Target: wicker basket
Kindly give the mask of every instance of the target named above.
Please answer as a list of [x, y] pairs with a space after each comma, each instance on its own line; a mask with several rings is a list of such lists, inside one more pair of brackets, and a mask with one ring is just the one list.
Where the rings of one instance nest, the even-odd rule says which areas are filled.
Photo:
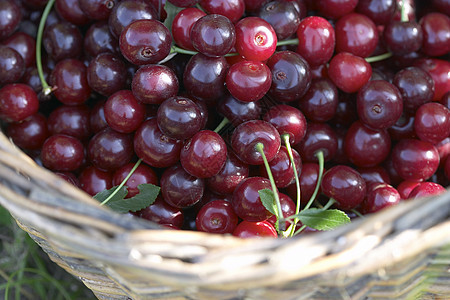
[[99, 299], [335, 299], [450, 299], [450, 192], [438, 197], [407, 202], [369, 217], [355, 221], [334, 231], [286, 239], [243, 240], [232, 237], [195, 232], [163, 230], [152, 223], [113, 213], [54, 174], [40, 167], [0, 133], [0, 204], [8, 209], [23, 229], [46, 251], [52, 260], [85, 283]]

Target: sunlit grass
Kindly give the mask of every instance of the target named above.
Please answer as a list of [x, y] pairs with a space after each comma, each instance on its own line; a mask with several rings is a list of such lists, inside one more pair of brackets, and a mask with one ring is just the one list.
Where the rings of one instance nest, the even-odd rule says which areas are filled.
[[80, 281], [52, 262], [36, 243], [29, 237], [27, 233], [20, 229], [15, 222], [4, 208], [0, 206], [0, 299], [10, 300], [29, 299], [37, 300], [40, 299], [50, 299], [54, 300], [95, 299], [94, 295]]

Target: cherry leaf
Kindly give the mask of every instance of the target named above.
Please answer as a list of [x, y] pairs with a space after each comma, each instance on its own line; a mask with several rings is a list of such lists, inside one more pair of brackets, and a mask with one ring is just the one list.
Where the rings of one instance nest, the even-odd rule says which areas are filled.
[[274, 195], [272, 190], [268, 189], [263, 189], [258, 191], [261, 201], [264, 207], [270, 212], [276, 216], [277, 216], [277, 208]]
[[114, 193], [115, 193], [113, 197], [106, 203], [106, 205], [111, 201], [116, 201], [124, 199], [128, 193], [128, 189], [124, 186], [119, 190], [116, 193], [118, 186], [115, 186], [109, 189], [105, 190], [104, 190], [96, 194], [93, 198], [100, 202], [101, 203], [105, 201], [107, 199]]
[[164, 8], [165, 12], [166, 10], [167, 15], [166, 19], [165, 19], [163, 24], [169, 29], [169, 32], [171, 32], [172, 24], [173, 20], [178, 13], [185, 8], [177, 7], [175, 6], [168, 1], [166, 1]]
[[331, 230], [336, 228], [340, 226], [351, 222], [350, 218], [342, 211], [335, 209], [326, 210], [315, 208], [311, 208], [302, 211], [295, 216], [305, 225], [318, 230]]

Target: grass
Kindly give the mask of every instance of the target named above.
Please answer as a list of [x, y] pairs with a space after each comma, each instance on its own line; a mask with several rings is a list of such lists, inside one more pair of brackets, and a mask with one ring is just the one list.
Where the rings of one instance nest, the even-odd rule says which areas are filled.
[[82, 300], [96, 299], [91, 291], [85, 287], [83, 283], [52, 262], [37, 244], [29, 237], [27, 233], [20, 229], [15, 222], [6, 209], [0, 206], [0, 299], [11, 300], [28, 299], [39, 300], [37, 299], [67, 300], [84, 299]]

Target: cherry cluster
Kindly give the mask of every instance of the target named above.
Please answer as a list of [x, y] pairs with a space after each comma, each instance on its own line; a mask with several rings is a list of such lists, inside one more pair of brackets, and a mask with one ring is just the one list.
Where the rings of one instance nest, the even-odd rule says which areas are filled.
[[[344, 211], [351, 218], [375, 212], [404, 200], [443, 193], [450, 182], [450, 6], [447, 0], [420, 1], [402, 0], [150, 0], [0, 0], [0, 117], [8, 137], [41, 165], [93, 196], [124, 183], [128, 190], [127, 199], [138, 195], [141, 183], [160, 186], [161, 192], [153, 204], [131, 214], [173, 228], [232, 234], [238, 236], [277, 236], [291, 225], [291, 233], [317, 230], [302, 223], [300, 211], [312, 207], [324, 211], [331, 207]], [[274, 202], [271, 210], [263, 199], [263, 194]]]

